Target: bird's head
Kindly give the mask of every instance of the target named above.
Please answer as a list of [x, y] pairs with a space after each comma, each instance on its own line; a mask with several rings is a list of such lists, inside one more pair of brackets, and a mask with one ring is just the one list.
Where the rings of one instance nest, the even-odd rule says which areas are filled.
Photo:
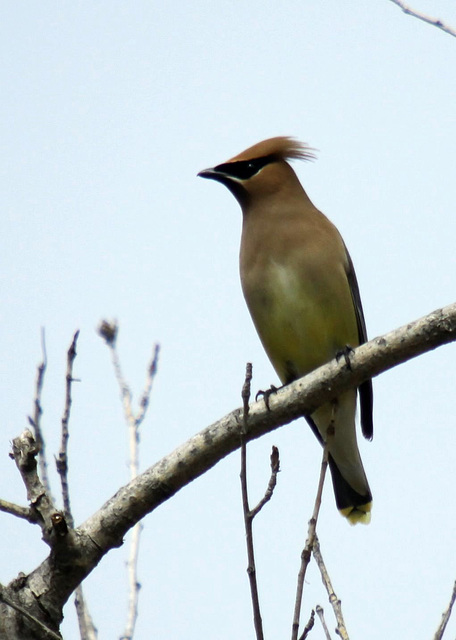
[[215, 180], [225, 185], [233, 194], [243, 208], [253, 200], [270, 196], [295, 182], [300, 185], [296, 175], [287, 160], [299, 159], [306, 160], [315, 160], [314, 150], [307, 145], [289, 137], [274, 137], [255, 144], [229, 160], [212, 168], [205, 169], [197, 174], [201, 177]]

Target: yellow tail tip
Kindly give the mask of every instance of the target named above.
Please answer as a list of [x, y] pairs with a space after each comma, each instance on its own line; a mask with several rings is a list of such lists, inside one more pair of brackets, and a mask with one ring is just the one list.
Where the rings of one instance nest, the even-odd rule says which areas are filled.
[[365, 524], [369, 524], [371, 520], [371, 516], [372, 502], [362, 505], [352, 506], [339, 510], [342, 515], [348, 519], [349, 523], [353, 525], [359, 523]]

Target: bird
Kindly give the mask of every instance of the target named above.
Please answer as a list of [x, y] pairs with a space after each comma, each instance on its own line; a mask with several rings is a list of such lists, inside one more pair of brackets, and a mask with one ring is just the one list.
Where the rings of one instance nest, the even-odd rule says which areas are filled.
[[[314, 149], [292, 137], [278, 136], [259, 142], [225, 162], [199, 172], [198, 177], [214, 180], [226, 186], [240, 204], [243, 219], [239, 260], [241, 284], [245, 300], [263, 347], [283, 385], [290, 383], [342, 354], [349, 358], [349, 351], [367, 341], [366, 325], [353, 263], [340, 233], [330, 220], [314, 206], [289, 162], [295, 160], [315, 160]], [[372, 495], [363, 466], [357, 443], [355, 417], [358, 395], [362, 434], [370, 441], [373, 436], [373, 393], [371, 380], [367, 380], [356, 389], [351, 389], [316, 410], [305, 418], [321, 444], [327, 443], [328, 458], [337, 509], [351, 524], [368, 523], [371, 517]]]

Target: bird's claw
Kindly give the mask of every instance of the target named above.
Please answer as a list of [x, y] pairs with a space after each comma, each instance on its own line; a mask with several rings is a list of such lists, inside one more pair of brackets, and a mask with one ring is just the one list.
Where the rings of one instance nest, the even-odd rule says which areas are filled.
[[336, 359], [338, 363], [341, 358], [344, 358], [347, 367], [351, 372], [351, 364], [350, 357], [354, 350], [350, 345], [346, 345], [343, 349], [339, 350], [336, 354]]
[[256, 393], [255, 400], [256, 402], [261, 397], [263, 398], [266, 406], [267, 410], [270, 410], [269, 401], [270, 396], [278, 391], [278, 388], [273, 385], [271, 385], [269, 389], [264, 391], [265, 390], [260, 390]]

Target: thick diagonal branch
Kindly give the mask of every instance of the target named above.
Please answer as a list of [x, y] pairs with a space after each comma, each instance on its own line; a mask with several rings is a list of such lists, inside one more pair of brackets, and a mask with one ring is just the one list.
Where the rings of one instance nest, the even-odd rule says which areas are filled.
[[[9, 589], [5, 595], [13, 597], [16, 604], [30, 607], [30, 602], [39, 597], [39, 602], [30, 613], [36, 616], [39, 611], [46, 611], [48, 618], [58, 625], [62, 607], [74, 589], [92, 570], [110, 549], [121, 545], [125, 533], [141, 519], [175, 494], [186, 485], [207, 471], [223, 458], [240, 446], [239, 430], [243, 418], [241, 409], [237, 409], [194, 436], [122, 488], [82, 525], [64, 538], [64, 544], [54, 547], [50, 557], [22, 581], [21, 586]], [[264, 400], [250, 405], [246, 440], [255, 439], [303, 415], [312, 413], [318, 407], [350, 388], [399, 364], [439, 346], [456, 340], [456, 303], [362, 345], [353, 351], [350, 358], [350, 370], [344, 360], [333, 361], [288, 386], [270, 398], [270, 411], [265, 406]]]
[[[350, 358], [350, 370], [344, 360], [334, 360], [272, 395], [270, 399], [270, 409], [266, 408], [263, 400], [250, 405], [247, 440], [255, 439], [301, 416], [312, 413], [320, 406], [350, 388], [399, 364], [442, 345], [456, 340], [456, 303], [370, 341], [355, 349]], [[207, 471], [225, 456], [240, 447], [239, 425], [242, 420], [242, 409], [237, 409], [191, 438], [123, 488], [82, 525], [80, 531], [92, 535], [102, 550], [118, 545], [127, 530], [143, 517], [171, 497], [184, 486]]]

